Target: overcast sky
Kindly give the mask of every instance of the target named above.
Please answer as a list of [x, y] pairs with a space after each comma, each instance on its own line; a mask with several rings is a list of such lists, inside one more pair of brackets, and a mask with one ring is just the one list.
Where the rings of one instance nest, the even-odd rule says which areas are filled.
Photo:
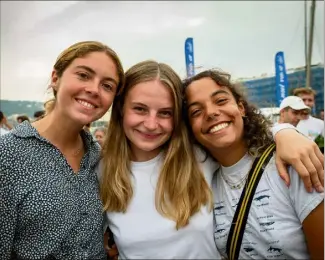
[[[48, 2], [43, 1], [9, 2], [1, 1], [1, 99], [20, 100], [33, 100], [44, 101], [51, 71], [56, 58], [63, 49], [78, 41], [89, 40], [101, 41], [113, 48], [120, 56], [125, 69], [145, 59], [152, 59], [170, 64], [183, 78], [185, 74], [184, 40], [188, 37], [194, 37], [194, 48], [195, 66], [202, 66], [206, 68], [217, 67], [229, 72], [236, 78], [256, 76], [274, 72], [274, 56], [277, 51], [284, 51], [287, 68], [304, 66], [304, 1], [245, 1], [239, 2], [229, 1], [225, 2], [219, 1], [197, 2], [184, 1], [180, 2], [163, 1], [159, 2], [94, 1]], [[324, 63], [324, 1], [317, 1], [315, 24], [315, 33], [312, 63]]]

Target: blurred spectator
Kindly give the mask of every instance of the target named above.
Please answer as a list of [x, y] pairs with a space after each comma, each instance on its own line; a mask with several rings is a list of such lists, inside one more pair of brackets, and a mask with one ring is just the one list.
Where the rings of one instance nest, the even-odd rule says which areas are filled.
[[[302, 114], [302, 118], [299, 122], [297, 126], [297, 128], [300, 132], [305, 134], [306, 135], [312, 140], [314, 140], [320, 135], [324, 137], [324, 121], [321, 120], [312, 116], [311, 116], [310, 112], [308, 113], [304, 113]], [[313, 89], [305, 87], [301, 87], [303, 88], [298, 88], [294, 89], [293, 94], [301, 98], [305, 104], [307, 106], [312, 110], [315, 104], [315, 97], [316, 93]]]
[[319, 117], [320, 117], [320, 119], [324, 121], [324, 109], [321, 109]]
[[34, 114], [34, 119], [37, 120], [41, 118], [45, 115], [45, 111], [43, 110], [39, 110], [41, 111], [36, 111]]
[[24, 115], [21, 115], [17, 117], [17, 122], [20, 123], [21, 123], [26, 120], [29, 122], [30, 122], [29, 118], [28, 117]]
[[280, 107], [280, 117], [278, 123], [287, 123], [291, 124], [296, 127], [301, 119], [302, 111], [303, 113], [306, 109], [308, 114], [310, 110], [310, 108], [309, 107], [305, 105], [302, 99], [296, 96], [289, 96], [285, 98], [284, 98], [281, 103], [279, 109]]
[[1, 136], [9, 132], [12, 128], [12, 126], [7, 122], [7, 118], [6, 117], [3, 113], [4, 112], [0, 111], [0, 136]]
[[107, 131], [105, 127], [99, 127], [101, 128], [97, 128], [94, 132], [94, 135], [96, 140], [100, 145], [102, 148], [103, 146], [106, 133], [106, 131]]

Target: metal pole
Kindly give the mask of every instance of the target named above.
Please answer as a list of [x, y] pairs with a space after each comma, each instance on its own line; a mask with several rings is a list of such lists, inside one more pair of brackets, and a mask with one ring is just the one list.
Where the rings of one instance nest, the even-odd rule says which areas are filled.
[[316, 4], [316, 0], [312, 0], [311, 9], [310, 26], [310, 30], [308, 46], [308, 56], [306, 81], [306, 87], [310, 87], [311, 89], [311, 71], [312, 53], [313, 42], [314, 24], [315, 10]]
[[307, 0], [305, 0], [304, 3], [304, 43], [305, 65], [305, 75], [307, 78], [307, 71], [308, 55], [308, 40], [307, 42], [308, 36], [308, 31], [307, 14]]

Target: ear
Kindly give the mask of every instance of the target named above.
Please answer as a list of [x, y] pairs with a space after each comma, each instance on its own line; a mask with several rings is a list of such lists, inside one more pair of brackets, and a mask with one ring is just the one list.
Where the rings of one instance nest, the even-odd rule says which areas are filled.
[[241, 101], [238, 103], [238, 107], [242, 117], [245, 117], [246, 113], [245, 108], [242, 102]]
[[56, 70], [53, 70], [51, 76], [51, 84], [52, 88], [56, 91], [58, 91], [59, 80], [59, 76], [57, 74]]

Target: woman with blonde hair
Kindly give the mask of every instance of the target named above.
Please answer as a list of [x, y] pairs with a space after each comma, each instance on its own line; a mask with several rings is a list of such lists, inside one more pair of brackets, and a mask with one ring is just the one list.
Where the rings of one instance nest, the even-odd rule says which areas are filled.
[[270, 122], [253, 106], [246, 99], [239, 87], [231, 82], [230, 75], [213, 70], [208, 70], [200, 73], [184, 82], [187, 118], [192, 132], [198, 143], [207, 150], [208, 154], [220, 163], [221, 167], [216, 171], [213, 183], [215, 226], [215, 239], [217, 247], [222, 256], [231, 259], [322, 259], [324, 255], [324, 193], [312, 192], [308, 193], [305, 189], [302, 181], [291, 166], [288, 170], [291, 181], [290, 187], [286, 186], [280, 177], [275, 163], [274, 146], [270, 130]]
[[103, 225], [102, 204], [99, 196], [97, 176], [95, 170], [100, 158], [100, 147], [93, 139], [91, 135], [83, 130], [83, 126], [102, 117], [110, 107], [116, 94], [124, 84], [124, 72], [120, 61], [116, 53], [104, 44], [93, 41], [87, 41], [74, 44], [62, 52], [55, 62], [51, 77], [51, 86], [55, 98], [47, 103], [47, 115], [31, 124], [26, 120], [8, 134], [0, 138], [0, 228], [1, 232], [0, 241], [0, 249], [1, 259], [107, 259], [103, 243]]
[[[125, 85], [122, 90], [116, 97], [113, 104], [111, 117], [103, 150], [103, 158], [99, 167], [100, 188], [101, 196], [108, 220], [108, 224], [114, 236], [115, 241], [122, 259], [173, 259], [215, 259], [219, 257], [213, 238], [213, 214], [211, 210], [212, 202], [211, 189], [213, 173], [219, 167], [216, 163], [210, 160], [206, 163], [196, 163], [204, 160], [204, 156], [199, 149], [193, 150], [182, 113], [182, 83], [179, 77], [168, 65], [151, 61], [145, 61], [132, 66], [126, 73]], [[298, 143], [292, 143], [281, 153], [292, 153], [291, 148]], [[296, 140], [308, 142], [305, 138], [296, 134]], [[288, 162], [298, 161], [297, 158]], [[295, 135], [292, 130], [291, 136]]]

